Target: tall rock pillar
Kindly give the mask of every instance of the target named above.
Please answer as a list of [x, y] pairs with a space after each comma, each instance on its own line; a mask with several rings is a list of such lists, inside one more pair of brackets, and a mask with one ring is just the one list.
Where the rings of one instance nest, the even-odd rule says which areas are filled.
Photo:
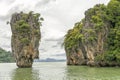
[[36, 58], [39, 58], [39, 52], [38, 50], [39, 46], [39, 42], [41, 38], [40, 28], [41, 24], [41, 20], [43, 20], [43, 18], [39, 18], [40, 16], [40, 14], [38, 13], [34, 14], [32, 11], [28, 13], [19, 12], [21, 13], [15, 13], [13, 14], [11, 19], [10, 22], [12, 33], [11, 43], [12, 51], [14, 55], [16, 62], [16, 64], [17, 66], [22, 68], [27, 67], [32, 67], [33, 60]]

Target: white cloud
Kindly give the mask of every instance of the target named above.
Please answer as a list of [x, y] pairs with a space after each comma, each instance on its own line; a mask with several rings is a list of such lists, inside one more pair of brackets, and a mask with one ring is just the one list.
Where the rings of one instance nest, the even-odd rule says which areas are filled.
[[84, 17], [84, 13], [87, 9], [92, 7], [96, 4], [100, 3], [104, 3], [106, 4], [110, 1], [108, 0], [0, 0], [0, 36], [0, 47], [1, 47], [7, 50], [10, 50], [11, 42], [10, 40], [11, 36], [11, 31], [10, 26], [6, 25], [6, 21], [10, 20], [10, 17], [12, 13], [17, 12], [23, 11], [28, 12], [32, 10], [32, 11], [36, 12], [41, 13], [42, 17], [46, 20], [43, 22], [43, 26], [41, 28], [42, 38], [40, 44], [40, 58], [46, 58], [50, 57], [55, 58], [61, 58], [65, 59], [65, 56], [57, 57], [52, 55], [62, 54], [66, 52], [63, 51], [65, 50], [61, 48], [61, 44], [63, 40], [63, 36], [64, 36], [68, 29], [72, 28], [74, 24], [75, 23], [79, 21]]

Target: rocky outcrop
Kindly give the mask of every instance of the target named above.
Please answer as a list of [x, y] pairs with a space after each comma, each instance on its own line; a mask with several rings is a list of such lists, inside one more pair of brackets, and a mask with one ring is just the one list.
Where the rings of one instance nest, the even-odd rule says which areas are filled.
[[13, 14], [10, 22], [12, 32], [12, 36], [11, 43], [12, 51], [14, 54], [14, 58], [15, 56], [16, 63], [18, 67], [32, 67], [33, 59], [38, 58], [39, 58], [39, 53], [38, 49], [39, 45], [39, 42], [41, 38], [40, 28], [41, 24], [40, 19], [42, 20], [42, 18], [39, 19], [40, 15], [39, 13], [34, 14], [32, 11], [28, 13], [22, 13], [24, 12], [19, 13], [15, 13]]
[[[114, 36], [120, 37], [120, 36], [117, 36], [116, 33], [114, 35], [112, 31], [115, 30], [116, 26], [112, 24], [111, 23], [113, 19], [110, 19], [112, 13], [108, 7], [102, 4], [97, 4], [99, 5], [95, 5], [94, 8], [92, 8], [88, 9], [85, 13], [85, 18], [81, 21], [75, 24], [74, 28], [68, 31], [68, 32], [65, 37], [64, 44], [67, 57], [67, 64], [70, 65], [81, 65], [98, 66], [120, 66], [120, 59], [118, 53], [119, 55], [120, 51], [118, 51], [115, 47], [112, 51], [111, 47], [112, 45], [112, 49], [116, 44], [116, 47], [119, 41], [117, 41], [119, 40], [113, 37]], [[117, 42], [115, 43], [114, 42], [114, 39], [112, 42], [111, 38], [116, 39]], [[120, 50], [120, 49], [119, 45], [117, 48]], [[117, 22], [114, 22], [114, 24], [117, 24]], [[120, 3], [119, 0], [118, 3]], [[118, 33], [120, 31], [119, 29]], [[113, 44], [110, 43], [114, 43], [115, 44]], [[112, 33], [112, 36], [111, 35]]]

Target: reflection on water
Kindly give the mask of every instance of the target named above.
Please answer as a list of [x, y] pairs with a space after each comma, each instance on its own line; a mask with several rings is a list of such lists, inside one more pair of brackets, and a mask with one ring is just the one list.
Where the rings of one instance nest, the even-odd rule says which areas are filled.
[[66, 70], [66, 63], [64, 62], [47, 62], [45, 63], [34, 64], [34, 68], [35, 70], [39, 70], [39, 76], [40, 80], [65, 80], [66, 72], [65, 68]]
[[12, 76], [12, 80], [40, 80], [39, 77], [39, 72], [35, 70], [32, 68], [18, 68], [14, 70]]
[[1, 63], [0, 66], [0, 80], [120, 80], [120, 68], [99, 68], [83, 66], [67, 66], [65, 62], [47, 62], [49, 63], [45, 62], [46, 63], [41, 62], [43, 63], [35, 63], [33, 64], [33, 68], [17, 68], [15, 64], [16, 63], [11, 63], [5, 64], [7, 63]]
[[70, 80], [120, 80], [120, 75], [119, 77], [120, 73], [120, 68], [118, 68], [112, 67], [114, 68], [110, 67], [112, 68], [106, 68], [108, 67], [104, 68], [91, 67], [83, 66], [68, 66], [67, 69], [67, 79]]
[[66, 80], [66, 72], [65, 67], [66, 69], [65, 63], [61, 63], [61, 62], [56, 63], [52, 62], [54, 63], [49, 62], [47, 63], [35, 63], [33, 66], [33, 68], [17, 68], [13, 70], [11, 76], [12, 76], [11, 80]]

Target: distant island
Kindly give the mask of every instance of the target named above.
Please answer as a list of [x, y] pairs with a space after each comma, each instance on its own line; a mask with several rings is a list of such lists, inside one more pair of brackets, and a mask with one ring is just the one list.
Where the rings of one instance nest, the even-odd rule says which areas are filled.
[[[1, 48], [0, 49], [0, 63], [14, 63], [15, 61], [13, 55], [10, 51], [7, 51]], [[55, 59], [51, 58], [48, 58], [44, 59], [35, 59], [34, 62], [65, 62], [67, 60], [63, 59]]]
[[0, 48], [0, 63], [6, 63], [15, 62], [14, 57], [13, 59], [13, 54], [9, 51], [3, 50], [5, 49]]
[[65, 62], [67, 60], [63, 59], [55, 59], [51, 58], [48, 58], [44, 59], [35, 59], [34, 62]]

